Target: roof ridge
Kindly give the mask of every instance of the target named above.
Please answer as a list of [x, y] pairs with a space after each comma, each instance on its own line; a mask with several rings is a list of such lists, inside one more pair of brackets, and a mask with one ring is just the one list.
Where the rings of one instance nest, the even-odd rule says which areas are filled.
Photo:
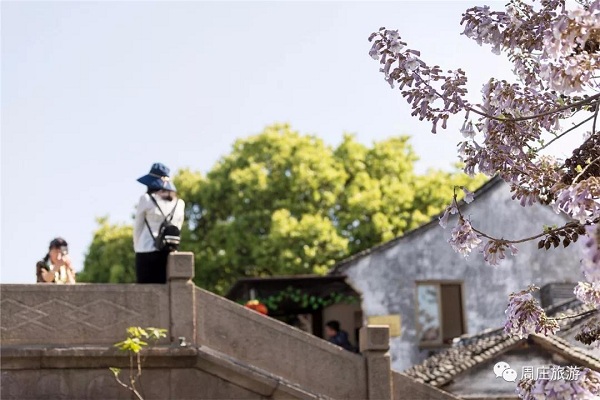
[[[402, 239], [409, 237], [439, 222], [439, 218], [446, 212], [444, 210], [436, 215], [429, 221], [401, 235], [384, 242], [363, 250], [337, 262], [329, 271], [326, 275], [335, 275], [343, 273], [349, 263], [353, 261], [378, 251], [384, 250], [390, 247]], [[473, 192], [475, 198], [487, 192], [494, 187], [501, 183], [506, 183], [499, 175], [495, 175]], [[467, 207], [472, 203], [466, 203], [463, 199], [458, 202], [459, 207]], [[546, 208], [551, 206], [538, 203]], [[561, 215], [565, 218], [565, 214], [558, 214]]]
[[[401, 235], [382, 243], [356, 253], [336, 263], [328, 273], [328, 275], [334, 275], [342, 272], [344, 266], [352, 261], [377, 251], [386, 249], [400, 240], [413, 235], [417, 232], [421, 231], [434, 224], [439, 222], [439, 217], [443, 215], [445, 211], [442, 211], [431, 218], [431, 220]], [[483, 184], [473, 192], [474, 196], [476, 197], [486, 192], [500, 183], [505, 181], [497, 175], [495, 175]], [[463, 199], [459, 201], [459, 206], [468, 206], [468, 203], [465, 203]]]
[[573, 345], [566, 340], [556, 335], [550, 335], [548, 336], [536, 334], [532, 334], [531, 336], [534, 341], [540, 342], [544, 342], [552, 346], [560, 353], [565, 356], [577, 359], [582, 364], [594, 367], [596, 370], [600, 370], [600, 358], [588, 350], [579, 346]]

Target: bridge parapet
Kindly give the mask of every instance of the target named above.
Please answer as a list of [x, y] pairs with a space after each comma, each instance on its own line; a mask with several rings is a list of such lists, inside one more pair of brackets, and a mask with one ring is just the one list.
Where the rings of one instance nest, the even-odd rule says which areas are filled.
[[[47, 376], [50, 382], [62, 381], [59, 392], [78, 398], [95, 399], [95, 389], [69, 387], [70, 376], [78, 382], [93, 372], [114, 365], [127, 364], [127, 359], [111, 346], [124, 338], [126, 328], [132, 326], [167, 328], [169, 333], [150, 354], [155, 354], [156, 362], [148, 369], [165, 368], [173, 374], [195, 374], [216, 376], [232, 385], [262, 396], [281, 392], [285, 398], [392, 399], [387, 327], [365, 327], [362, 331], [361, 347], [365, 356], [357, 355], [274, 319], [269, 318], [195, 286], [192, 281], [195, 269], [193, 253], [177, 252], [170, 255], [168, 262], [168, 284], [86, 284], [64, 285], [45, 284], [17, 285], [8, 284], [0, 285], [0, 343], [3, 359], [8, 362], [2, 376], [3, 385], [19, 391], [7, 398], [28, 398], [25, 389], [30, 388], [32, 396], [54, 390], [44, 383]], [[165, 390], [172, 395], [182, 388], [160, 380], [150, 382], [157, 388], [147, 388], [152, 392]], [[110, 375], [107, 369], [102, 374], [101, 385], [109, 385]], [[230, 386], [226, 386], [228, 395], [233, 396]], [[222, 388], [224, 383], [215, 383], [215, 388]], [[37, 382], [32, 386], [24, 382]]]

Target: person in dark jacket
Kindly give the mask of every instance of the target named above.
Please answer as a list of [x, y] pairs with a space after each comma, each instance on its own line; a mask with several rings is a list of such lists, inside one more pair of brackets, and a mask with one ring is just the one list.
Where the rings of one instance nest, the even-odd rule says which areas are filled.
[[329, 342], [339, 346], [347, 350], [352, 352], [356, 352], [356, 350], [349, 341], [347, 332], [340, 329], [340, 325], [339, 321], [331, 320], [326, 323], [325, 332]]

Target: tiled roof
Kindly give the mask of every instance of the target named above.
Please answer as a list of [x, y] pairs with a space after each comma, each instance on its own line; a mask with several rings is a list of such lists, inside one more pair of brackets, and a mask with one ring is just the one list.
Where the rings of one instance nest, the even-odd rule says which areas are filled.
[[[451, 381], [458, 375], [463, 373], [477, 365], [492, 359], [505, 352], [524, 344], [529, 340], [548, 350], [558, 354], [568, 360], [593, 369], [600, 371], [600, 359], [585, 349], [573, 345], [559, 336], [530, 335], [529, 338], [520, 338], [508, 335], [501, 328], [486, 331], [476, 335], [460, 337], [456, 339], [452, 347], [429, 357], [420, 364], [414, 365], [403, 373], [421, 382], [437, 387], [442, 386]], [[588, 308], [576, 300], [570, 300], [559, 305], [546, 310], [549, 315], [556, 317], [574, 315], [590, 310]], [[564, 335], [592, 314], [587, 314], [584, 316], [559, 320], [560, 330], [557, 335]]]
[[458, 375], [477, 365], [493, 358], [507, 351], [521, 343], [525, 339], [520, 339], [516, 337], [512, 337], [500, 331], [498, 332], [489, 333], [477, 338], [474, 337], [465, 342], [461, 341], [446, 350], [429, 357], [420, 364], [414, 366], [403, 372], [419, 381], [430, 384], [434, 386], [442, 386], [452, 380]]

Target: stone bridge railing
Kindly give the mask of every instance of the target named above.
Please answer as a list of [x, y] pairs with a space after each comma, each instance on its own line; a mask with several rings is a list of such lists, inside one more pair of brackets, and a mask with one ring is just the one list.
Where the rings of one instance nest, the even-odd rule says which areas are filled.
[[0, 342], [1, 346], [16, 345], [73, 345], [112, 344], [124, 337], [128, 326], [139, 326], [170, 327], [169, 310], [170, 306], [169, 285], [129, 285], [95, 284], [58, 285], [48, 284], [26, 285], [7, 285], [1, 286], [0, 303], [2, 314], [0, 326]]
[[184, 336], [189, 343], [194, 343], [196, 319], [195, 288], [191, 280], [194, 272], [193, 253], [173, 253], [169, 259], [169, 275], [167, 284], [81, 284], [69, 285], [37, 284], [33, 285], [7, 284], [1, 285], [0, 298], [0, 309], [2, 313], [0, 323], [0, 346], [21, 345], [52, 345], [59, 346], [112, 344], [124, 338], [126, 327], [134, 326], [167, 328], [170, 334], [169, 338], [163, 340], [162, 344], [176, 342], [180, 336]]
[[[273, 319], [269, 318], [194, 286], [194, 258], [192, 253], [174, 253], [169, 257], [168, 280], [166, 285], [99, 284], [52, 285], [48, 284], [22, 285], [5, 284], [0, 286], [0, 342], [3, 360], [3, 396], [8, 383], [16, 387], [19, 374], [10, 372], [37, 369], [90, 369], [86, 373], [115, 362], [112, 344], [123, 339], [128, 326], [168, 328], [169, 334], [153, 354], [155, 368], [185, 368], [200, 369], [229, 383], [234, 382], [247, 390], [251, 387], [257, 398], [272, 397], [284, 386], [285, 398], [395, 399], [392, 381], [399, 382], [390, 370], [388, 328], [373, 326], [362, 328], [360, 338], [361, 355], [353, 354], [311, 335]], [[154, 379], [155, 391], [167, 390], [168, 397], [178, 392], [172, 381], [163, 385]], [[402, 390], [415, 383], [403, 378]], [[182, 337], [187, 344], [186, 350], [178, 347]], [[68, 384], [62, 398], [70, 398]], [[88, 388], [84, 398], [95, 398]], [[102, 381], [98, 387], [106, 387], [108, 381]]]

